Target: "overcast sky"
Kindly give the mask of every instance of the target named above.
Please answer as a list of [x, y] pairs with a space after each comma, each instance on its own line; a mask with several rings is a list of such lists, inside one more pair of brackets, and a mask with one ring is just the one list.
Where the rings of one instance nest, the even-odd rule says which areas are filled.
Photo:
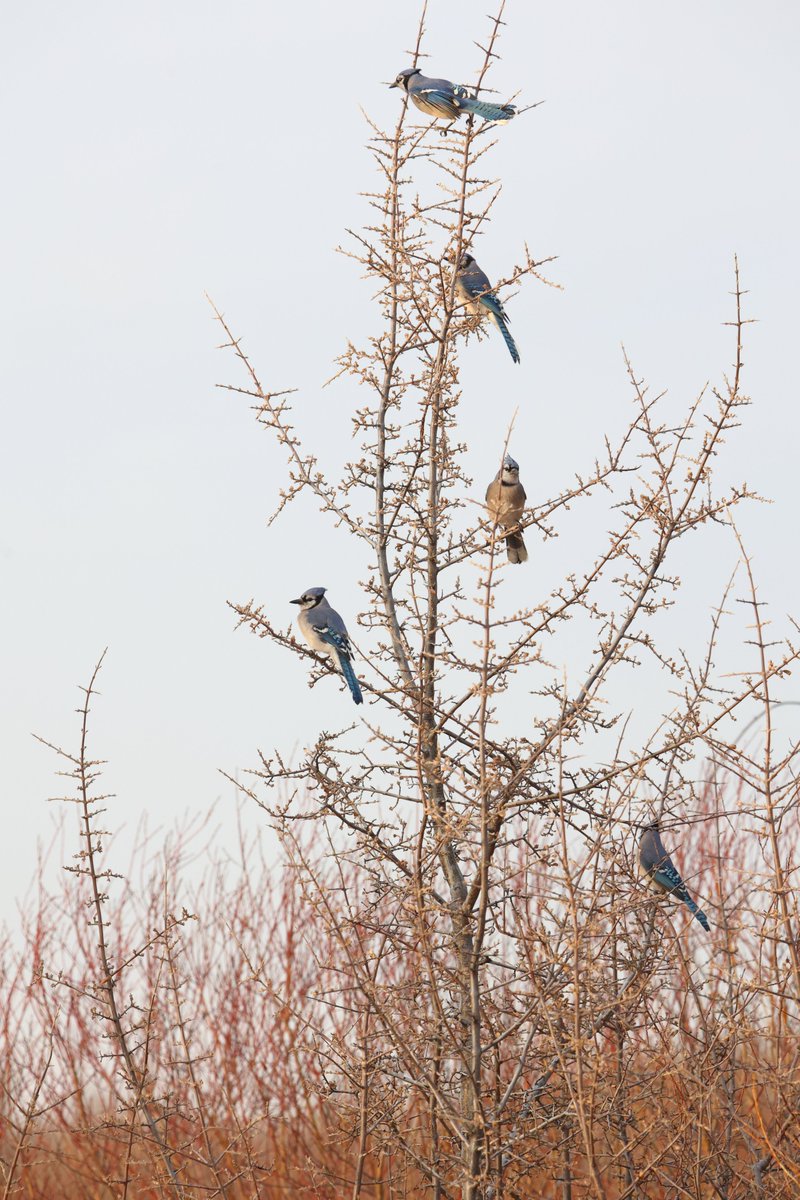
[[[93, 726], [95, 752], [110, 760], [106, 784], [117, 794], [109, 824], [165, 824], [222, 796], [220, 820], [229, 821], [232, 791], [217, 772], [246, 769], [258, 750], [304, 744], [338, 719], [330, 711], [347, 700], [330, 680], [309, 692], [299, 663], [235, 626], [225, 600], [258, 599], [281, 621], [295, 615], [287, 600], [319, 583], [346, 617], [358, 607], [358, 581], [344, 536], [306, 505], [266, 528], [282, 480], [283, 457], [256, 428], [246, 404], [214, 386], [239, 379], [234, 362], [222, 355], [204, 291], [222, 307], [269, 387], [298, 387], [301, 424], [337, 462], [347, 450], [354, 397], [350, 384], [320, 391], [347, 337], [362, 338], [376, 320], [355, 265], [335, 252], [374, 181], [361, 107], [385, 125], [393, 122], [400, 97], [381, 85], [409, 62], [418, 13], [416, 4], [169, 0], [69, 5], [33, 1], [6, 7], [2, 51], [2, 393], [2, 696], [0, 782], [6, 837], [0, 908], [9, 914], [35, 868], [36, 842], [51, 828], [54, 760], [29, 734], [75, 744], [77, 689], [106, 645], [110, 648]], [[798, 6], [784, 1], [540, 3], [510, 0], [495, 87], [542, 106], [502, 129], [493, 164], [505, 188], [480, 254], [489, 275], [505, 274], [527, 243], [535, 256], [559, 255], [550, 272], [564, 291], [530, 286], [514, 297], [510, 311], [523, 365], [514, 369], [499, 338], [470, 344], [464, 364], [470, 395], [461, 416], [471, 470], [482, 489], [495, 470], [498, 445], [486, 436], [486, 412], [518, 415], [513, 444], [530, 498], [546, 495], [591, 460], [604, 432], [622, 429], [630, 404], [620, 343], [655, 391], [667, 388], [676, 411], [731, 364], [733, 253], [739, 254], [752, 325], [747, 337], [745, 387], [755, 400], [742, 434], [729, 445], [728, 469], [775, 502], [740, 515], [778, 634], [798, 605], [797, 520], [798, 383]], [[470, 81], [487, 28], [485, 0], [432, 0], [427, 45], [430, 73]], [[702, 596], [715, 597], [736, 561], [730, 537], [702, 562]], [[508, 585], [529, 601], [537, 570], [533, 562]], [[690, 640], [700, 611], [681, 614]]]

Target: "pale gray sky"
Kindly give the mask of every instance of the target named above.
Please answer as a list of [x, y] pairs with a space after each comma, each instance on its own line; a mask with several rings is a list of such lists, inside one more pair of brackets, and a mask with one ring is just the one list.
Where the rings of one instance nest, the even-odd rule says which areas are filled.
[[[305, 673], [282, 652], [234, 628], [225, 600], [256, 598], [288, 622], [290, 596], [322, 582], [345, 617], [358, 606], [358, 570], [350, 546], [305, 504], [269, 530], [264, 523], [282, 481], [282, 459], [242, 404], [213, 384], [238, 379], [233, 361], [220, 354], [204, 290], [222, 307], [270, 387], [299, 387], [298, 423], [336, 463], [349, 449], [352, 385], [320, 390], [344, 341], [375, 327], [367, 288], [335, 246], [365, 212], [358, 195], [374, 182], [361, 105], [382, 123], [392, 123], [400, 98], [380, 84], [408, 63], [418, 5], [356, 0], [296, 4], [143, 0], [135, 5], [32, 3], [6, 7], [2, 53], [3, 407], [0, 555], [3, 571], [0, 790], [6, 834], [1, 909], [8, 912], [34, 870], [36, 839], [50, 829], [54, 763], [29, 732], [73, 745], [77, 691], [104, 646], [110, 647], [94, 724], [95, 749], [110, 761], [107, 784], [119, 796], [109, 822], [163, 821], [231, 795], [218, 774], [253, 764], [257, 747], [289, 749], [331, 725], [331, 707], [346, 702], [332, 683], [307, 691]], [[775, 500], [740, 516], [779, 633], [797, 601], [798, 293], [798, 6], [782, 1], [539, 3], [510, 0], [495, 87], [546, 104], [503, 129], [493, 163], [505, 189], [479, 257], [489, 275], [502, 275], [528, 243], [534, 256], [560, 255], [551, 272], [565, 291], [529, 286], [509, 306], [523, 366], [513, 369], [499, 337], [469, 346], [462, 425], [480, 492], [495, 468], [497, 448], [486, 444], [480, 409], [488, 403], [507, 420], [519, 406], [514, 443], [530, 496], [545, 495], [590, 461], [604, 431], [622, 428], [629, 409], [620, 342], [656, 391], [667, 386], [676, 409], [731, 362], [732, 258], [738, 252], [755, 325], [748, 334], [745, 386], [756, 401], [725, 468]], [[431, 73], [469, 81], [486, 27], [486, 0], [431, 0], [427, 48]], [[724, 537], [711, 557], [696, 555], [702, 604], [717, 594], [736, 557]], [[529, 599], [534, 567], [508, 584]], [[689, 640], [704, 607], [682, 613]], [[299, 527], [315, 547], [313, 563], [299, 545]]]

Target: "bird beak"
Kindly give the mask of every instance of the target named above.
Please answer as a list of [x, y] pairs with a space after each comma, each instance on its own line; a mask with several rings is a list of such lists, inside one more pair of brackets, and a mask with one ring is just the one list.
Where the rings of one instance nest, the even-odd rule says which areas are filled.
[[387, 85], [390, 89], [399, 87], [398, 83], [395, 81], [392, 82], [387, 84]]
[[301, 598], [297, 598], [299, 599], [291, 599], [290, 603], [298, 605], [302, 604], [303, 602]]

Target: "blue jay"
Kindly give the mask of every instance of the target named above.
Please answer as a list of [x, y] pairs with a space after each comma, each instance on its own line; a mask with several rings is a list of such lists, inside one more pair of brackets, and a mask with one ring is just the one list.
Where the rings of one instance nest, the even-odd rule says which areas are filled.
[[679, 873], [662, 843], [659, 830], [659, 822], [657, 818], [643, 827], [639, 843], [639, 863], [642, 871], [649, 877], [650, 885], [654, 890], [672, 895], [684, 903], [706, 931], [710, 929], [708, 919], [691, 897]]
[[454, 84], [446, 79], [425, 77], [418, 68], [410, 68], [400, 72], [393, 83], [389, 84], [389, 88], [399, 88], [406, 92], [417, 108], [427, 115], [436, 118], [444, 118], [452, 122], [458, 119], [462, 113], [473, 114], [480, 117], [486, 122], [506, 123], [516, 115], [516, 109], [510, 104], [501, 105], [477, 99], [466, 86]]
[[492, 290], [488, 277], [480, 268], [471, 254], [464, 252], [456, 273], [456, 290], [459, 298], [463, 300], [471, 313], [483, 316], [486, 312], [501, 332], [512, 358], [515, 363], [520, 363], [520, 356], [514, 340], [507, 326], [508, 319], [500, 302]]
[[302, 610], [298, 618], [298, 627], [306, 642], [312, 650], [329, 657], [335, 669], [343, 675], [355, 703], [362, 704], [363, 697], [351, 663], [351, 651], [345, 625], [341, 617], [329, 604], [325, 597], [326, 588], [315, 587], [306, 590], [298, 599], [294, 599], [290, 603], [300, 605]]
[[528, 555], [521, 531], [514, 529], [518, 524], [522, 516], [526, 500], [526, 493], [519, 479], [519, 464], [507, 453], [501, 468], [486, 490], [486, 505], [489, 515], [495, 524], [506, 530], [514, 530], [505, 534], [507, 555], [509, 563], [518, 564], [527, 561]]

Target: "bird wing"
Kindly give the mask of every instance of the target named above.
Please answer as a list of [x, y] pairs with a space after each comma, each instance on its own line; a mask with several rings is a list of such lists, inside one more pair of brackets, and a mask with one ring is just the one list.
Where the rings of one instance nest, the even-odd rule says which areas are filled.
[[654, 881], [681, 900], [688, 899], [688, 894], [684, 883], [678, 871], [667, 856], [667, 860], [659, 863], [651, 873]]
[[322, 641], [332, 646], [339, 652], [349, 656], [350, 650], [347, 632], [343, 620], [337, 612], [326, 604], [324, 608], [320, 605], [310, 613], [315, 631]]
[[448, 120], [457, 117], [461, 109], [460, 101], [454, 96], [451, 87], [431, 86], [417, 87], [411, 88], [411, 94], [423, 100], [427, 107]]
[[476, 265], [472, 265], [466, 270], [459, 272], [459, 279], [465, 291], [473, 298], [485, 299], [486, 295], [491, 292], [491, 284], [485, 273]]
[[349, 658], [351, 653], [346, 633], [325, 626], [317, 628], [317, 632], [321, 640], [335, 648], [337, 652], [345, 657]]
[[479, 303], [493, 314], [503, 320], [508, 320], [502, 305], [492, 289], [492, 285], [485, 273], [476, 265], [461, 274], [462, 285], [472, 299], [476, 299]]
[[480, 296], [478, 302], [490, 312], [491, 314], [499, 319], [508, 323], [508, 318], [499, 299], [492, 291]]

